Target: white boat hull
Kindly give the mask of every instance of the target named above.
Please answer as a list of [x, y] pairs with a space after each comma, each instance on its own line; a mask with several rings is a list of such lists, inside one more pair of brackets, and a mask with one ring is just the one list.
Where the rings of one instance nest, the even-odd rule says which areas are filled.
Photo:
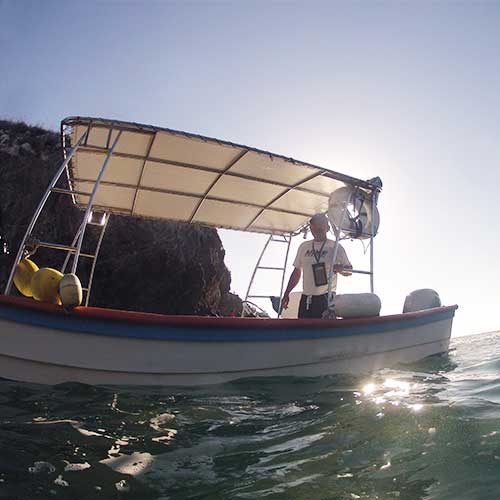
[[[216, 326], [218, 318], [206, 318], [199, 327], [202, 333], [197, 332], [196, 319], [191, 318], [186, 325], [153, 326], [163, 332], [171, 328], [175, 329], [176, 339], [146, 338], [134, 334], [143, 324], [112, 322], [105, 323], [111, 334], [69, 331], [51, 325], [51, 310], [35, 320], [14, 321], [0, 310], [0, 377], [22, 381], [50, 384], [72, 381], [94, 384], [142, 385], [191, 385], [214, 384], [247, 377], [290, 376], [316, 376], [341, 373], [366, 373], [377, 369], [415, 361], [448, 350], [453, 314], [442, 314], [447, 308], [438, 308], [427, 312], [398, 315], [397, 320], [384, 322], [374, 319], [372, 325], [383, 325], [384, 331], [372, 333], [370, 323], [366, 321], [335, 320], [330, 328], [324, 327], [320, 320], [304, 323], [299, 320], [287, 320], [295, 328], [275, 330], [274, 323], [262, 330], [260, 321], [275, 322], [281, 320], [242, 320], [246, 337], [240, 339], [237, 319], [231, 319], [230, 328], [222, 318], [220, 331]], [[63, 324], [81, 319], [58, 315]], [[122, 328], [132, 332], [131, 336], [121, 336]], [[223, 334], [234, 340], [216, 339]], [[208, 336], [206, 341], [196, 339], [204, 335]], [[409, 326], [417, 320], [422, 324]], [[149, 337], [157, 335], [151, 329]], [[250, 340], [253, 335], [259, 338], [255, 341]], [[348, 322], [348, 331], [342, 324]], [[272, 339], [278, 333], [282, 338]], [[285, 338], [293, 334], [298, 338]]]

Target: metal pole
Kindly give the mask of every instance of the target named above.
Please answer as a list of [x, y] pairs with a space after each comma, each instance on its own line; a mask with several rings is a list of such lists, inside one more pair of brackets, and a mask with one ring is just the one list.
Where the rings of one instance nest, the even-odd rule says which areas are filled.
[[346, 201], [344, 208], [341, 218], [340, 223], [338, 228], [334, 228], [335, 239], [336, 239], [334, 246], [331, 266], [330, 267], [328, 279], [328, 306], [331, 306], [332, 298], [335, 292], [332, 288], [333, 288], [333, 283], [334, 269], [338, 252], [338, 247], [340, 243], [340, 234], [342, 226], [346, 216], [347, 212], [348, 203]]
[[273, 236], [272, 234], [271, 234], [263, 248], [263, 249], [259, 257], [255, 267], [251, 278], [249, 284], [245, 298], [245, 302], [247, 300], [250, 293], [251, 288], [258, 268], [265, 251], [271, 240]]
[[281, 301], [283, 297], [283, 293], [284, 283], [286, 275], [286, 269], [288, 258], [290, 248], [291, 244], [292, 235], [288, 235], [288, 241], [283, 270], [281, 285], [280, 292], [280, 305], [278, 315], [279, 318], [281, 315]]
[[4, 292], [5, 295], [9, 295], [11, 288], [16, 268], [22, 257], [26, 241], [30, 235], [52, 190], [80, 145], [89, 131], [85, 131], [80, 137], [76, 143], [72, 148], [53, 178], [46, 190], [39, 204], [36, 209], [34, 214], [21, 242], [6, 285]]
[[[78, 240], [80, 234], [83, 228], [87, 221], [83, 221], [81, 225], [79, 227], [71, 244], [71, 247], [75, 247], [76, 244]], [[72, 254], [71, 252], [68, 252], [66, 256], [62, 267], [61, 268], [61, 273], [63, 273], [64, 274], [70, 258]]]
[[104, 224], [101, 230], [101, 234], [100, 234], [96, 248], [95, 255], [93, 261], [89, 279], [85, 303], [85, 306], [88, 306], [92, 285], [94, 272], [103, 238], [108, 224], [110, 214], [106, 213], [104, 215], [105, 219]]
[[113, 143], [112, 147], [109, 151], [107, 155], [103, 165], [94, 184], [94, 186], [90, 195], [86, 210], [84, 216], [83, 221], [85, 224], [82, 228], [79, 238], [76, 252], [73, 260], [71, 273], [76, 274], [76, 270], [81, 251], [84, 236], [86, 227], [90, 213], [92, 208], [93, 202], [95, 195], [105, 171], [108, 164], [111, 158], [115, 148], [121, 136], [122, 131], [120, 130], [118, 133], [116, 138]]
[[359, 270], [353, 269], [349, 269], [349, 273], [354, 274], [359, 274], [370, 275], [371, 273], [371, 271]]
[[370, 269], [371, 273], [370, 278], [370, 287], [371, 293], [374, 293], [374, 249], [373, 245], [374, 239], [374, 220], [376, 205], [375, 200], [376, 202], [376, 193], [375, 189], [372, 193], [372, 197], [371, 204], [372, 202], [371, 213], [371, 224], [370, 247]]

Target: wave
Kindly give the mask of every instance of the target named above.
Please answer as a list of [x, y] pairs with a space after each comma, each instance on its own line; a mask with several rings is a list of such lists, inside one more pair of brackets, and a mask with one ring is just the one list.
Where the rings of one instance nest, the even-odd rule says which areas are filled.
[[93, 498], [98, 493], [107, 499], [126, 494], [129, 499], [243, 498], [303, 499], [455, 499], [494, 498], [500, 485], [500, 364], [499, 333], [455, 339], [451, 353], [363, 377], [339, 376], [304, 379], [286, 377], [238, 381], [219, 386], [190, 388], [134, 388], [98, 387], [72, 383], [51, 387], [0, 381], [0, 492], [8, 498], [52, 497]]

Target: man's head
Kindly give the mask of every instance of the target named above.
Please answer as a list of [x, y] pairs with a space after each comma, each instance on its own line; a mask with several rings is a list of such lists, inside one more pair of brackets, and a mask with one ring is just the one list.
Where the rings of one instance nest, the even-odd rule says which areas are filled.
[[315, 240], [321, 241], [326, 239], [326, 236], [329, 229], [329, 223], [327, 218], [325, 214], [318, 213], [313, 216], [310, 220], [310, 229], [313, 236]]

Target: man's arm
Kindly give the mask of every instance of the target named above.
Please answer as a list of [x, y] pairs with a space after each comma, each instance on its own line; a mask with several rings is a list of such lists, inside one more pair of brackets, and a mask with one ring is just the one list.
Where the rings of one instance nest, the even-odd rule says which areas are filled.
[[288, 308], [289, 300], [289, 294], [295, 287], [299, 282], [301, 275], [301, 268], [294, 268], [289, 280], [288, 284], [283, 296], [281, 304], [284, 310]]
[[336, 265], [334, 267], [334, 272], [338, 272], [344, 276], [351, 276], [352, 274], [351, 269], [352, 271], [352, 266], [347, 255], [344, 248], [340, 244], [339, 246]]

